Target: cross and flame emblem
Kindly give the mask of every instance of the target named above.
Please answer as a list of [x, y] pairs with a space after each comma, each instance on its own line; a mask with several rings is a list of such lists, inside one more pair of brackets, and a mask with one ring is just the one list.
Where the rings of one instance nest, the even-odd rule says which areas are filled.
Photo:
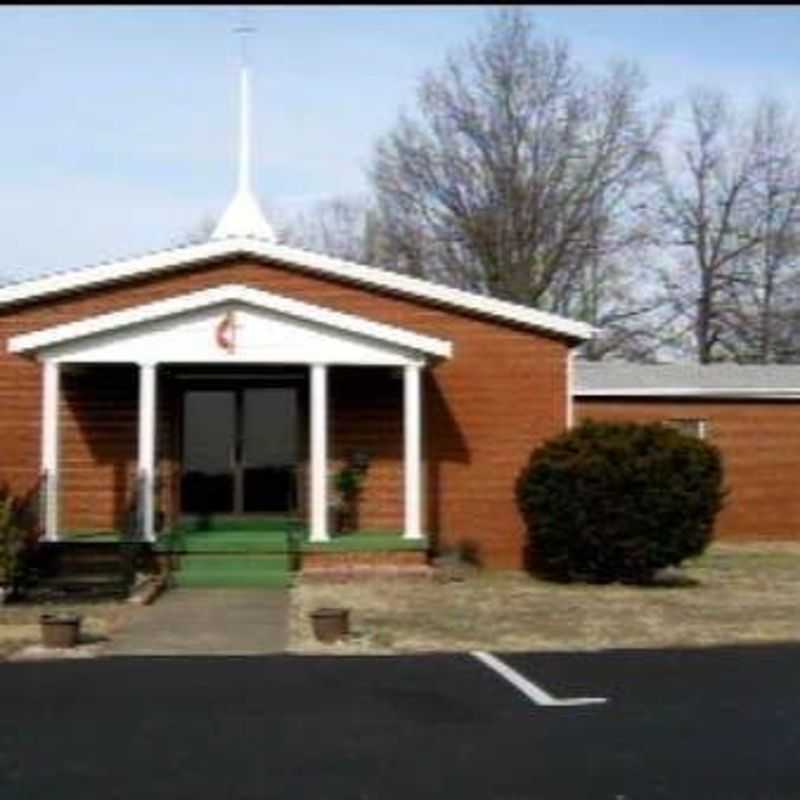
[[231, 354], [235, 353], [236, 345], [236, 336], [239, 326], [236, 322], [235, 316], [233, 311], [228, 311], [216, 327], [215, 336], [217, 345], [222, 349]]

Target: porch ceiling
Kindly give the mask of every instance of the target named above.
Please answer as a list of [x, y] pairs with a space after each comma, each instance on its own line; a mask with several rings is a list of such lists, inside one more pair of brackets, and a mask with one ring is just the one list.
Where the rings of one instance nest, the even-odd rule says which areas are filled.
[[8, 351], [37, 356], [42, 360], [67, 361], [81, 363], [105, 362], [166, 363], [310, 363], [396, 365], [422, 362], [431, 358], [450, 358], [453, 346], [447, 341], [245, 286], [229, 284], [52, 327], [13, 337], [8, 343]]

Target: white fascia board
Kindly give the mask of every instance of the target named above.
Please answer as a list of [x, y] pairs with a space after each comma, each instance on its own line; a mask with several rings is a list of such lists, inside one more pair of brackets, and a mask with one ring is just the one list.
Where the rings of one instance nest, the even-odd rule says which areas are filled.
[[301, 266], [311, 270], [364, 284], [430, 300], [446, 305], [465, 309], [542, 330], [554, 332], [581, 340], [590, 339], [597, 331], [588, 324], [517, 304], [449, 287], [399, 273], [345, 261], [287, 246], [258, 241], [259, 254], [269, 258]]
[[751, 387], [747, 388], [726, 389], [670, 388], [646, 389], [636, 387], [631, 389], [575, 389], [573, 395], [580, 398], [651, 398], [655, 399], [668, 398], [729, 399], [800, 399], [800, 387], [783, 389]]
[[273, 260], [314, 272], [412, 297], [416, 297], [547, 332], [559, 334], [581, 341], [590, 339], [598, 331], [588, 324], [517, 304], [449, 287], [386, 270], [341, 260], [304, 250], [249, 237], [232, 237], [159, 252], [133, 259], [113, 262], [0, 287], [0, 306], [97, 285], [180, 268], [187, 268], [195, 264], [231, 255], [256, 256]]
[[245, 286], [230, 284], [183, 295], [44, 329], [13, 337], [8, 342], [8, 351], [22, 353], [41, 350], [81, 338], [130, 326], [138, 325], [202, 308], [228, 302], [237, 302], [307, 321], [427, 355], [443, 358], [452, 357], [452, 345], [449, 341], [419, 334], [401, 328], [380, 323]]

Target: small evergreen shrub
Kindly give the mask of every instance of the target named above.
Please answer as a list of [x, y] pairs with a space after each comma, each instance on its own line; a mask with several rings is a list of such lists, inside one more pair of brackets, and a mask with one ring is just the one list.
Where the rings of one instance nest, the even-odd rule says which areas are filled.
[[517, 481], [517, 501], [527, 527], [532, 559], [538, 569], [556, 579], [601, 582], [619, 581], [642, 583], [650, 581], [655, 571], [701, 553], [711, 541], [715, 519], [723, 500], [721, 456], [714, 446], [661, 424], [614, 424], [589, 421], [549, 441], [536, 450]]
[[0, 486], [0, 588], [6, 589], [13, 595], [18, 594], [27, 581], [28, 575], [28, 560], [30, 548], [30, 537], [24, 526], [24, 509], [21, 502], [12, 495], [6, 486]]

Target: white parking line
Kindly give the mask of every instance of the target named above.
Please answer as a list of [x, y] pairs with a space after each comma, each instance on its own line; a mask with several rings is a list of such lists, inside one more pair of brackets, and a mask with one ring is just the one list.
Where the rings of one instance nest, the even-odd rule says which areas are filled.
[[472, 651], [473, 656], [505, 679], [536, 704], [542, 706], [580, 706], [607, 703], [607, 698], [594, 697], [558, 699], [553, 697], [544, 690], [513, 669], [498, 658], [485, 651]]

